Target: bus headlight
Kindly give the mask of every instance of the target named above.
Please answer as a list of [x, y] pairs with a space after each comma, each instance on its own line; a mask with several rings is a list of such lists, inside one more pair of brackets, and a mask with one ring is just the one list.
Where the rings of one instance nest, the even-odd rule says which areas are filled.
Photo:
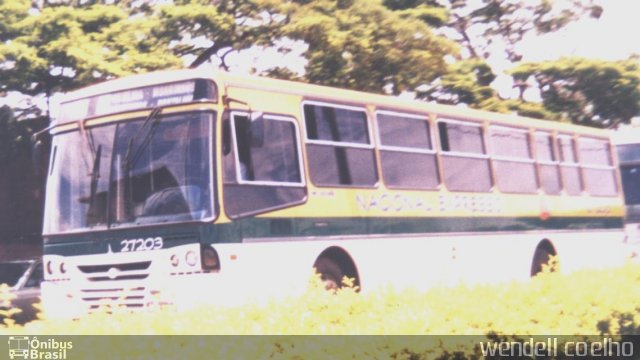
[[52, 262], [50, 259], [46, 264], [46, 270], [49, 275], [53, 275], [53, 267]]
[[194, 266], [197, 264], [197, 256], [195, 252], [191, 250], [189, 250], [185, 255], [185, 261], [187, 264], [188, 265], [193, 267]]
[[67, 270], [66, 268], [66, 264], [65, 262], [61, 262], [59, 268], [61, 274], [65, 274]]
[[220, 270], [220, 266], [218, 254], [217, 254], [216, 250], [209, 246], [202, 245], [201, 249], [202, 269], [205, 270]]
[[175, 254], [173, 254], [170, 259], [170, 262], [172, 266], [177, 267], [179, 264], [179, 257]]

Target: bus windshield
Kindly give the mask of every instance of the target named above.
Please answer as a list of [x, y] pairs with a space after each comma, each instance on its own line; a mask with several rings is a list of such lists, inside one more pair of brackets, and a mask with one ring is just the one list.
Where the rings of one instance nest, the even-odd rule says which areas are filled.
[[198, 220], [212, 217], [211, 152], [211, 132], [212, 114], [191, 113], [168, 116], [158, 115], [144, 119], [137, 119], [58, 134], [54, 137], [46, 201], [45, 232], [56, 233], [93, 229]]

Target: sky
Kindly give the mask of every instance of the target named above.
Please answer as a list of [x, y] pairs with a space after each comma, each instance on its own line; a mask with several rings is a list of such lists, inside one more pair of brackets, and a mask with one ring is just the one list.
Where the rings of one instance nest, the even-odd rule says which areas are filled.
[[577, 56], [591, 58], [597, 58], [605, 60], [615, 60], [627, 58], [632, 53], [640, 53], [640, 42], [635, 34], [640, 34], [640, 22], [638, 18], [640, 11], [640, 0], [602, 0], [596, 2], [603, 7], [604, 11], [600, 19], [584, 19], [569, 25], [565, 28], [557, 32], [543, 36], [530, 36], [519, 48], [524, 54], [523, 61], [541, 61], [554, 59], [563, 56]]

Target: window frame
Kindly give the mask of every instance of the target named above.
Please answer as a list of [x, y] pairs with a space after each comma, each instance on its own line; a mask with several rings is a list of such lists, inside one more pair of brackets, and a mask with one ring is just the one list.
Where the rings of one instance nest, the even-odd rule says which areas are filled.
[[[543, 193], [550, 196], [561, 195], [565, 189], [563, 176], [561, 168], [560, 155], [556, 136], [552, 130], [540, 129], [535, 129], [533, 134], [534, 146], [534, 158], [536, 165], [536, 169], [538, 178], [539, 188]], [[553, 166], [555, 169], [557, 179], [559, 187], [558, 191], [554, 193], [545, 191], [544, 183], [541, 166]], [[543, 160], [538, 157], [538, 136], [540, 135], [546, 136], [550, 141], [550, 149], [553, 160]]]
[[[490, 123], [487, 129], [487, 136], [488, 140], [487, 148], [491, 161], [495, 178], [494, 185], [501, 193], [530, 194], [536, 193], [541, 187], [541, 183], [539, 180], [537, 175], [538, 171], [535, 158], [532, 149], [532, 138], [529, 129], [521, 127]], [[497, 164], [499, 162], [506, 162], [531, 165], [533, 169], [535, 186], [533, 191], [507, 191], [500, 188], [499, 174]], [[496, 149], [492, 140], [493, 129], [518, 133], [525, 135], [527, 149], [529, 158], [499, 155], [495, 153]]]
[[[565, 195], [572, 196], [583, 196], [586, 192], [586, 188], [577, 147], [577, 143], [574, 134], [558, 133], [555, 137], [555, 142], [558, 149], [558, 160], [562, 185], [562, 189]], [[567, 182], [562, 168], [575, 168], [578, 172], [578, 181], [579, 191], [575, 194], [570, 194], [567, 190]], [[562, 139], [569, 139], [571, 146], [571, 150], [573, 154], [574, 162], [567, 162], [564, 156], [563, 148], [561, 142]]]
[[[374, 113], [376, 138], [380, 163], [381, 178], [387, 188], [392, 189], [403, 190], [436, 191], [442, 187], [442, 181], [440, 173], [440, 166], [438, 158], [438, 153], [436, 149], [436, 141], [434, 132], [432, 126], [432, 122], [429, 115], [423, 115], [392, 110], [380, 110], [376, 109]], [[437, 186], [433, 188], [422, 188], [403, 186], [388, 184], [385, 180], [385, 170], [382, 161], [382, 151], [387, 151], [408, 154], [433, 155], [436, 167], [436, 171], [435, 176], [437, 180]], [[423, 121], [426, 123], [429, 133], [430, 149], [411, 147], [384, 145], [381, 136], [378, 118], [379, 114], [384, 115], [401, 117], [417, 121]]]
[[[536, 163], [543, 165], [547, 165], [560, 166], [560, 156], [558, 151], [556, 148], [556, 139], [552, 131], [536, 129], [534, 132], [534, 138], [536, 146], [535, 150], [535, 159]], [[537, 136], [539, 135], [548, 136], [551, 141], [550, 146], [551, 144], [551, 151], [555, 158], [555, 160], [542, 160], [538, 158], [538, 153]]]
[[[558, 160], [560, 165], [567, 166], [580, 167], [580, 160], [578, 156], [576, 143], [573, 135], [562, 133], [558, 133], [555, 138], [558, 148], [558, 152], [559, 158]], [[570, 139], [571, 148], [575, 162], [567, 162], [564, 156], [563, 150], [561, 142], [562, 139]]]
[[[319, 100], [315, 100], [303, 99], [300, 103], [301, 122], [303, 130], [303, 139], [305, 147], [305, 156], [308, 157], [308, 145], [314, 145], [329, 146], [345, 148], [353, 148], [373, 151], [373, 156], [374, 174], [376, 179], [375, 183], [371, 185], [353, 184], [319, 184], [313, 181], [310, 175], [310, 181], [315, 187], [322, 188], [340, 188], [353, 189], [357, 188], [366, 189], [376, 189], [380, 187], [381, 179], [379, 165], [379, 157], [376, 150], [378, 144], [375, 143], [374, 132], [369, 112], [366, 105], [349, 105]], [[310, 139], [308, 134], [306, 121], [305, 110], [305, 105], [330, 107], [340, 109], [362, 112], [365, 114], [365, 123], [367, 126], [367, 132], [369, 143], [365, 144], [349, 142], [340, 142], [324, 140]], [[312, 173], [311, 165], [309, 165], [308, 171]]]
[[[484, 154], [477, 153], [446, 150], [442, 149], [442, 140], [439, 141], [439, 150], [442, 155], [459, 157], [472, 158], [483, 159], [488, 160], [491, 158], [489, 154], [487, 144], [485, 130], [483, 123], [480, 121], [469, 120], [469, 121], [439, 117], [438, 118], [435, 124], [444, 123], [448, 123], [474, 127], [481, 129], [481, 134], [480, 138], [482, 139], [484, 150]], [[492, 184], [494, 183], [492, 178]]]
[[365, 122], [367, 125], [367, 131], [369, 144], [365, 144], [349, 142], [342, 142], [326, 140], [310, 139], [308, 136], [308, 132], [306, 126], [306, 118], [304, 118], [304, 129], [305, 143], [334, 146], [359, 148], [366, 149], [374, 149], [375, 145], [371, 123], [366, 106], [361, 107], [348, 105], [338, 104], [326, 102], [309, 100], [304, 100], [301, 104], [302, 113], [304, 116], [304, 106], [306, 105], [330, 107], [340, 109], [362, 112], [365, 114]]
[[[210, 197], [211, 215], [205, 218], [194, 220], [182, 220], [163, 223], [158, 223], [131, 225], [119, 225], [113, 226], [114, 222], [110, 219], [106, 227], [85, 228], [59, 231], [49, 231], [45, 221], [43, 232], [43, 236], [74, 234], [81, 234], [85, 233], [138, 228], [149, 228], [155, 226], [210, 223], [217, 220], [220, 214], [218, 187], [216, 175], [217, 171], [216, 162], [219, 161], [216, 154], [216, 146], [217, 124], [221, 119], [222, 113], [217, 110], [207, 108], [203, 109], [196, 109], [172, 111], [159, 114], [162, 122], [162, 117], [168, 117], [192, 114], [196, 114], [208, 116], [208, 121], [209, 131], [207, 135], [209, 138], [208, 152], [209, 160], [208, 164], [209, 168], [211, 199]], [[56, 150], [55, 155], [53, 149], [54, 148], [53, 141], [57, 136], [80, 131], [79, 127], [73, 127], [63, 126], [52, 129], [52, 150], [50, 156], [50, 166], [48, 170], [47, 181], [47, 190], [49, 186], [49, 177], [53, 176], [54, 166], [60, 161], [55, 159], [62, 155]], [[143, 120], [146, 118], [135, 113], [136, 116], [131, 116], [120, 118], [115, 121], [99, 121], [87, 127], [87, 129], [93, 129], [105, 126], [116, 126], [115, 134], [117, 135], [117, 128], [120, 124]], [[46, 214], [48, 204], [45, 204], [44, 210]], [[114, 146], [118, 138], [114, 136]], [[110, 181], [114, 173], [110, 172]], [[116, 159], [112, 159], [112, 164], [115, 160]]]
[[[457, 193], [484, 193], [482, 194], [492, 193], [496, 190], [497, 185], [486, 137], [486, 130], [484, 120], [474, 119], [469, 119], [463, 120], [441, 115], [436, 115], [435, 127], [438, 133], [438, 146], [437, 150], [439, 157], [439, 163], [441, 175], [441, 185], [450, 192]], [[464, 158], [468, 159], [483, 160], [486, 162], [489, 187], [485, 190], [464, 190], [452, 189], [446, 180], [447, 176], [447, 166], [445, 165], [446, 157]], [[478, 153], [443, 150], [443, 143], [440, 134], [440, 123], [446, 123], [479, 128], [481, 132], [480, 137], [482, 142], [483, 150], [482, 154]]]
[[592, 164], [581, 161], [580, 162], [581, 167], [589, 168], [594, 169], [608, 170], [615, 169], [615, 166], [613, 166], [613, 157], [612, 153], [611, 144], [607, 139], [594, 137], [590, 136], [579, 136], [577, 144], [577, 151], [580, 152], [580, 142], [584, 141], [599, 142], [605, 143], [609, 147], [608, 155], [608, 159], [609, 165], [604, 165]]
[[519, 157], [510, 156], [498, 155], [494, 153], [494, 146], [491, 140], [488, 145], [490, 155], [493, 160], [526, 163], [531, 164], [536, 162], [531, 147], [531, 138], [528, 129], [512, 126], [514, 127], [500, 124], [496, 125], [491, 123], [488, 128], [488, 133], [489, 139], [491, 139], [492, 129], [501, 129], [505, 131], [509, 131], [521, 133], [525, 133], [527, 140], [527, 146], [529, 153], [529, 158]]
[[[388, 110], [376, 110], [374, 114], [376, 122], [376, 138], [379, 150], [392, 151], [410, 153], [428, 154], [433, 155], [437, 153], [435, 149], [435, 141], [433, 132], [431, 126], [431, 122], [428, 115], [421, 115]], [[402, 117], [418, 121], [425, 121], [429, 130], [429, 137], [431, 148], [427, 150], [420, 148], [412, 147], [384, 145], [382, 139], [379, 129], [378, 122], [378, 114], [393, 116]]]
[[255, 180], [248, 180], [242, 179], [240, 165], [236, 128], [235, 120], [236, 116], [243, 116], [250, 119], [250, 111], [231, 110], [229, 116], [229, 120], [231, 129], [231, 135], [234, 148], [233, 150], [234, 154], [235, 180], [237, 184], [244, 185], [258, 185], [280, 187], [306, 187], [305, 169], [303, 160], [299, 126], [295, 117], [291, 116], [272, 114], [262, 114], [263, 120], [288, 122], [293, 124], [294, 128], [299, 174], [300, 172], [300, 182], [286, 182]]
[[[614, 164], [614, 156], [611, 142], [609, 139], [586, 135], [584, 136], [580, 135], [575, 143], [580, 168], [581, 180], [583, 188], [583, 192], [587, 192], [590, 196], [599, 197], [616, 197], [620, 195], [621, 190], [621, 186], [619, 183], [619, 177], [616, 173], [616, 167]], [[613, 172], [614, 188], [613, 193], [609, 195], [595, 194], [592, 193], [588, 185], [584, 171], [584, 169], [599, 170], [608, 170]], [[608, 147], [608, 161], [609, 165], [590, 164], [582, 161], [580, 155], [581, 151], [580, 146], [582, 141], [602, 142]], [[620, 163], [617, 168], [621, 168]]]

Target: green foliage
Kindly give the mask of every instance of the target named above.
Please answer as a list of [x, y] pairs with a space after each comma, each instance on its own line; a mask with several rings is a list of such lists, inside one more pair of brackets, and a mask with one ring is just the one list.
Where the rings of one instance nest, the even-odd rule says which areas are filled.
[[556, 31], [585, 15], [595, 18], [600, 17], [603, 8], [594, 4], [592, 0], [574, 0], [562, 3], [549, 0], [517, 1], [503, 0], [486, 0], [482, 1], [460, 0], [446, 0], [452, 16], [448, 26], [456, 34], [454, 38], [468, 50], [470, 56], [476, 58], [487, 58], [493, 54], [492, 46], [503, 43], [506, 59], [511, 62], [517, 62], [522, 58], [515, 47], [528, 34], [542, 34]]
[[229, 69], [225, 59], [228, 54], [256, 46], [267, 47], [274, 46], [276, 40], [281, 37], [280, 30], [290, 12], [291, 5], [286, 2], [275, 0], [222, 0], [212, 4], [208, 1], [181, 1], [171, 5], [157, 6], [157, 16], [161, 25], [157, 35], [169, 44], [173, 53], [179, 56], [189, 55], [195, 57], [191, 62], [190, 67], [196, 67], [206, 62], [217, 58], [222, 68]]
[[432, 27], [440, 27], [445, 25], [449, 19], [449, 12], [447, 8], [441, 5], [438, 1], [430, 0], [384, 0], [383, 5], [391, 10], [400, 12], [403, 17], [410, 17], [419, 19], [425, 22]]
[[378, 0], [355, 0], [344, 4], [329, 0], [322, 0], [299, 6], [291, 16], [291, 21], [284, 28], [284, 34], [290, 38], [303, 40], [310, 46], [305, 54], [308, 61], [305, 77], [310, 82], [380, 93], [387, 92], [398, 94], [406, 90], [412, 90], [421, 85], [429, 83], [447, 72], [445, 57], [456, 54], [457, 48], [454, 43], [441, 36], [436, 35], [430, 27], [420, 19], [403, 12], [395, 12], [388, 9]]
[[0, 107], [0, 165], [6, 165], [11, 158], [18, 156], [24, 156], [30, 152], [30, 138], [33, 131], [25, 122], [18, 122], [14, 115], [13, 111], [6, 105]]
[[440, 78], [437, 85], [426, 91], [418, 91], [417, 96], [432, 101], [448, 104], [465, 104], [475, 107], [483, 108], [482, 103], [496, 98], [495, 90], [490, 86], [495, 78], [495, 76], [490, 67], [484, 61], [477, 59], [460, 61], [450, 66], [449, 71]]
[[[446, 73], [435, 82], [423, 86], [418, 92], [418, 97], [427, 100], [450, 104], [465, 104], [471, 107], [490, 111], [507, 112], [515, 112], [520, 115], [551, 120], [568, 119], [561, 109], [548, 103], [538, 104], [527, 103], [522, 100], [501, 99], [491, 85], [496, 73], [485, 60], [491, 58], [502, 58], [517, 65], [523, 56], [517, 51], [517, 45], [528, 35], [554, 32], [583, 17], [599, 18], [603, 10], [591, 0], [578, 0], [562, 3], [548, 0], [522, 1], [496, 0], [475, 1], [463, 0], [449, 0], [441, 2], [422, 0], [385, 0], [384, 5], [395, 12], [419, 11], [427, 5], [447, 16], [440, 18], [442, 22], [426, 19], [422, 19], [429, 24], [437, 27], [463, 47], [462, 57], [451, 65]], [[581, 121], [585, 125], [594, 125], [594, 123]], [[499, 55], [504, 51], [504, 56]]]
[[[566, 334], [593, 334], [612, 335], [619, 334], [621, 330], [618, 320], [622, 314], [640, 316], [640, 307], [634, 302], [640, 295], [640, 266], [631, 264], [620, 268], [604, 270], [587, 270], [568, 275], [546, 272], [525, 283], [509, 283], [497, 285], [461, 286], [450, 288], [436, 288], [424, 293], [409, 289], [400, 291], [390, 287], [367, 293], [358, 293], [347, 287], [334, 294], [325, 291], [322, 282], [313, 280], [307, 293], [299, 297], [259, 304], [231, 307], [207, 306], [180, 313], [170, 308], [163, 308], [162, 312], [138, 313], [132, 314], [123, 310], [112, 315], [99, 313], [70, 323], [58, 320], [35, 321], [26, 325], [24, 331], [36, 333], [121, 334], [181, 334], [185, 333], [210, 334], [465, 334], [484, 335], [490, 333], [507, 335]], [[23, 331], [20, 327], [0, 329], [1, 332]], [[623, 323], [626, 330], [630, 324]]]
[[[108, 341], [96, 341], [96, 345], [86, 347], [92, 355], [128, 358], [156, 358], [161, 354], [166, 358], [184, 357], [191, 358], [206, 351], [207, 357], [240, 358], [305, 358], [311, 355], [334, 358], [359, 358], [363, 357], [429, 359], [480, 359], [479, 341], [495, 340], [522, 341], [540, 334], [565, 335], [564, 341], [580, 339], [585, 335], [599, 335], [585, 340], [598, 341], [604, 336], [619, 339], [618, 335], [640, 335], [640, 307], [635, 301], [640, 295], [640, 264], [629, 264], [621, 268], [602, 270], [587, 270], [567, 275], [545, 272], [525, 283], [437, 288], [424, 293], [409, 289], [400, 291], [390, 287], [367, 293], [358, 293], [347, 287], [334, 294], [327, 292], [317, 276], [311, 283], [308, 292], [299, 297], [277, 301], [233, 307], [205, 306], [181, 312], [169, 307], [148, 312], [132, 313], [114, 308], [109, 312], [99, 312], [74, 321], [47, 319], [34, 321], [22, 327], [10, 321], [0, 328], [0, 334], [62, 334], [66, 335], [81, 334], [194, 334], [365, 335], [475, 335], [471, 337], [434, 338], [403, 336], [375, 337], [251, 337], [227, 337], [207, 338], [206, 342], [197, 341], [187, 346], [183, 340], [177, 344], [166, 338], [159, 342], [134, 341], [130, 347], [116, 346]], [[0, 286], [0, 300], [4, 297]]]
[[[517, 112], [522, 115], [551, 119], [565, 119], [588, 125], [601, 125], [626, 121], [637, 113], [634, 65], [602, 64], [571, 76], [561, 60], [556, 64], [524, 65], [512, 73], [516, 80], [533, 77], [543, 86], [543, 107], [519, 101], [501, 99], [491, 85], [497, 74], [485, 60], [504, 50], [508, 61], [516, 63], [521, 59], [515, 47], [526, 35], [553, 32], [584, 16], [599, 17], [603, 10], [591, 0], [577, 0], [561, 3], [544, 0], [529, 1], [489, 0], [480, 1], [458, 0], [290, 0], [182, 0], [169, 2], [109, 1], [60, 1], [0, 0], [0, 94], [15, 91], [31, 96], [47, 96], [111, 78], [135, 73], [185, 66], [196, 67], [210, 61], [228, 70], [227, 56], [252, 48], [275, 48], [282, 52], [290, 51], [282, 40], [300, 40], [307, 44], [305, 74], [301, 77], [279, 64], [264, 72], [272, 76], [373, 92], [397, 94], [407, 91], [416, 93], [421, 99], [503, 112]], [[610, 96], [597, 99], [594, 95], [606, 88], [614, 89]], [[557, 71], [563, 73], [560, 80], [555, 79]]]
[[640, 113], [640, 63], [634, 59], [619, 61], [607, 61], [576, 58], [564, 58], [557, 61], [523, 64], [510, 71], [514, 78], [519, 79], [524, 82], [535, 82], [540, 90], [545, 108], [575, 123], [593, 126], [607, 127], [620, 123], [629, 123], [631, 118]]
[[10, 288], [5, 284], [0, 284], [0, 324], [4, 324], [6, 327], [15, 327], [15, 321], [13, 318], [21, 312], [21, 310], [17, 308], [13, 308], [7, 305], [15, 299], [15, 295], [10, 292]]
[[48, 96], [55, 92], [66, 91], [115, 76], [121, 76], [139, 72], [180, 66], [180, 59], [167, 50], [166, 44], [159, 42], [153, 33], [159, 24], [156, 20], [129, 16], [129, 9], [120, 6], [95, 4], [79, 6], [48, 6], [38, 9], [31, 9], [31, 1], [26, 0], [8, 1], [1, 0], [0, 13], [10, 17], [4, 25], [7, 30], [4, 41], [0, 45], [0, 91], [16, 91], [33, 96], [44, 94]]

